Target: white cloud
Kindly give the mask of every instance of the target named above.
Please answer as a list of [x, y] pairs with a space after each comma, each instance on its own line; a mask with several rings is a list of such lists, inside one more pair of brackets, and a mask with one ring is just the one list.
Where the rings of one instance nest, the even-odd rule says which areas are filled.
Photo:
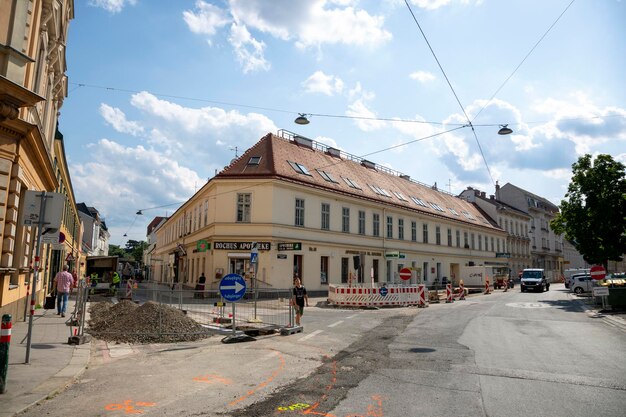
[[213, 36], [218, 30], [232, 21], [227, 11], [220, 8], [212, 4], [199, 0], [195, 4], [197, 11], [191, 11], [187, 10], [183, 12], [183, 19], [193, 33]]
[[[410, 3], [420, 8], [427, 10], [435, 10], [439, 8], [447, 6], [454, 2], [452, 0], [410, 0]], [[470, 5], [474, 4], [478, 6], [482, 4], [484, 0], [459, 0], [460, 3], [464, 5]]]
[[114, 108], [106, 104], [102, 103], [99, 109], [100, 113], [107, 123], [113, 127], [117, 131], [121, 133], [126, 133], [136, 136], [144, 132], [143, 127], [137, 122], [127, 120], [125, 114], [118, 108]]
[[257, 40], [251, 36], [245, 25], [239, 25], [234, 22], [231, 26], [231, 32], [229, 40], [234, 49], [236, 57], [242, 66], [244, 73], [252, 72], [262, 70], [266, 71], [270, 69], [270, 63], [265, 59], [264, 55], [265, 43]]
[[429, 72], [425, 71], [418, 71], [411, 73], [409, 76], [411, 79], [416, 80], [422, 83], [432, 82], [436, 79], [435, 75]]
[[90, 0], [88, 5], [101, 8], [108, 11], [112, 13], [117, 13], [121, 12], [126, 5], [134, 6], [136, 4], [136, 0]]
[[322, 71], [316, 71], [302, 83], [306, 93], [319, 93], [331, 96], [335, 94], [339, 94], [343, 91], [344, 85], [343, 81], [339, 78], [332, 75], [327, 75]]

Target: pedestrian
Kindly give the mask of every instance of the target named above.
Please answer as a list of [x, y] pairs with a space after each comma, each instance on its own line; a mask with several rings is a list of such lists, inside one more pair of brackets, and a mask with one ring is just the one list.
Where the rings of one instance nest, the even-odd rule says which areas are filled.
[[292, 304], [296, 310], [296, 325], [300, 327], [300, 319], [303, 314], [305, 305], [308, 307], [308, 298], [306, 289], [301, 283], [301, 281], [297, 276], [294, 280], [294, 286], [293, 291]]
[[56, 290], [57, 296], [57, 314], [64, 318], [67, 305], [68, 298], [72, 287], [74, 283], [74, 277], [68, 272], [69, 268], [68, 264], [63, 266], [63, 271], [58, 272], [55, 277], [53, 283], [53, 290]]
[[204, 299], [204, 292], [205, 288], [206, 278], [204, 273], [201, 273], [200, 277], [198, 278], [198, 282], [196, 285], [195, 291], [194, 298], [197, 298]]

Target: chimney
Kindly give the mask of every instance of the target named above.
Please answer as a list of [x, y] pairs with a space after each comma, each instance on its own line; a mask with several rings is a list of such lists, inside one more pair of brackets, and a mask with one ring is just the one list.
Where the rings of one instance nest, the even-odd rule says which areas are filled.
[[490, 195], [489, 198], [490, 200], [494, 200], [495, 198], [495, 196], [494, 195]]
[[500, 200], [500, 187], [498, 181], [496, 181], [495, 190], [495, 198], [498, 200]]
[[486, 192], [483, 191], [481, 192], [480, 193], [481, 198], [486, 198]]

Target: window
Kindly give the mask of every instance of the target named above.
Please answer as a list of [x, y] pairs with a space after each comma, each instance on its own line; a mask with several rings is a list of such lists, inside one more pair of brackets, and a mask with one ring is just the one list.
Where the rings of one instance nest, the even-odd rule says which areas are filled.
[[482, 251], [482, 235], [478, 235], [478, 249]]
[[452, 247], [452, 231], [449, 227], [447, 230], [447, 236], [448, 246]]
[[380, 236], [380, 215], [376, 213], [373, 213], [372, 223], [373, 225], [373, 229], [372, 234], [377, 237]]
[[349, 258], [343, 257], [341, 259], [341, 282], [344, 283], [348, 283], [349, 273]]
[[358, 233], [361, 235], [365, 235], [365, 211], [361, 211], [361, 209], [358, 213]]
[[251, 156], [247, 164], [248, 165], [254, 166], [259, 165], [261, 158], [260, 156], [253, 156], [252, 158]]
[[329, 182], [336, 183], [338, 183], [332, 176], [331, 174], [327, 172], [320, 169], [316, 169], [316, 170], [322, 178]]
[[329, 257], [327, 256], [321, 256], [320, 261], [320, 280], [321, 284], [328, 284], [328, 273]]
[[321, 229], [324, 230], [329, 230], [330, 228], [330, 204], [326, 203], [322, 203], [321, 206]]
[[416, 221], [412, 221], [411, 224], [411, 241], [416, 242], [417, 240], [417, 226]]
[[464, 246], [465, 248], [469, 248], [468, 232], [464, 232]]
[[408, 201], [403, 194], [399, 192], [393, 191], [393, 193], [399, 200], [408, 202]]
[[237, 196], [237, 222], [249, 223], [251, 220], [250, 216], [251, 202], [251, 193], [238, 193]]
[[471, 249], [474, 250], [476, 246], [475, 245], [475, 234], [473, 233], [471, 233]]
[[448, 210], [453, 214], [456, 216], [459, 216], [458, 212], [454, 209], [449, 207]]
[[377, 259], [373, 259], [372, 262], [372, 273], [374, 282], [379, 282], [379, 260]]
[[312, 176], [304, 165], [297, 163], [298, 162], [287, 161], [297, 173], [303, 174], [308, 176]]
[[460, 231], [458, 230], [456, 230], [456, 247], [460, 247]]
[[352, 188], [359, 189], [360, 191], [361, 187], [356, 182], [348, 178], [344, 177], [341, 178], [346, 182], [346, 184], [350, 186]]
[[347, 233], [351, 232], [350, 231], [350, 209], [346, 207], [342, 207], [342, 232]]
[[491, 251], [494, 251], [494, 239], [495, 238], [491, 237]]
[[393, 219], [391, 216], [387, 216], [386, 221], [386, 237], [390, 239], [394, 238], [393, 237]]
[[441, 230], [440, 226], [436, 226], [436, 243], [437, 245], [441, 245]]
[[461, 213], [468, 219], [471, 220], [475, 220], [475, 219], [470, 213], [466, 211], [462, 211]]
[[304, 227], [304, 215], [305, 203], [304, 199], [295, 198], [295, 221], [294, 226]]
[[425, 207], [428, 207], [425, 202], [420, 199], [416, 197], [411, 196], [410, 198], [418, 205]]
[[208, 200], [205, 200], [204, 205], [204, 225], [206, 228], [208, 221]]
[[423, 226], [423, 243], [428, 243], [428, 224], [424, 223]]
[[430, 206], [434, 209], [441, 212], [444, 212], [444, 209], [438, 205], [434, 203], [430, 202], [429, 201]]
[[404, 220], [402, 219], [398, 219], [398, 239], [403, 240], [404, 240]]

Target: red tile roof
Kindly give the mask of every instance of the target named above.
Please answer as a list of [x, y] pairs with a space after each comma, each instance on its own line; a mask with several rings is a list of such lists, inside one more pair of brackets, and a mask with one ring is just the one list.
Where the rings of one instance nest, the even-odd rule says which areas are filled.
[[[325, 145], [302, 138], [298, 144], [293, 138], [283, 138], [269, 133], [216, 176], [216, 179], [238, 178], [272, 178], [299, 183], [381, 203], [435, 216], [494, 229], [501, 230], [473, 204], [455, 196], [411, 180], [407, 177], [401, 177], [399, 173], [368, 162], [364, 164], [362, 159], [342, 152], [341, 157], [333, 156], [329, 153], [329, 148]], [[297, 163], [303, 165], [310, 175], [306, 175], [296, 171], [289, 162]], [[382, 196], [376, 193], [370, 186], [375, 186], [387, 191], [391, 197]], [[328, 182], [318, 171], [327, 172], [337, 182]], [[344, 177], [359, 185], [360, 189], [351, 188], [345, 181]], [[258, 165], [249, 165], [251, 157], [260, 157]], [[415, 197], [423, 201], [428, 207], [419, 206], [411, 197]], [[439, 211], [432, 207], [430, 203], [439, 205], [444, 211]], [[407, 201], [401, 200], [394, 192], [401, 194]], [[470, 214], [474, 219], [468, 219], [462, 212]], [[454, 209], [458, 215], [453, 214], [449, 209]]]

